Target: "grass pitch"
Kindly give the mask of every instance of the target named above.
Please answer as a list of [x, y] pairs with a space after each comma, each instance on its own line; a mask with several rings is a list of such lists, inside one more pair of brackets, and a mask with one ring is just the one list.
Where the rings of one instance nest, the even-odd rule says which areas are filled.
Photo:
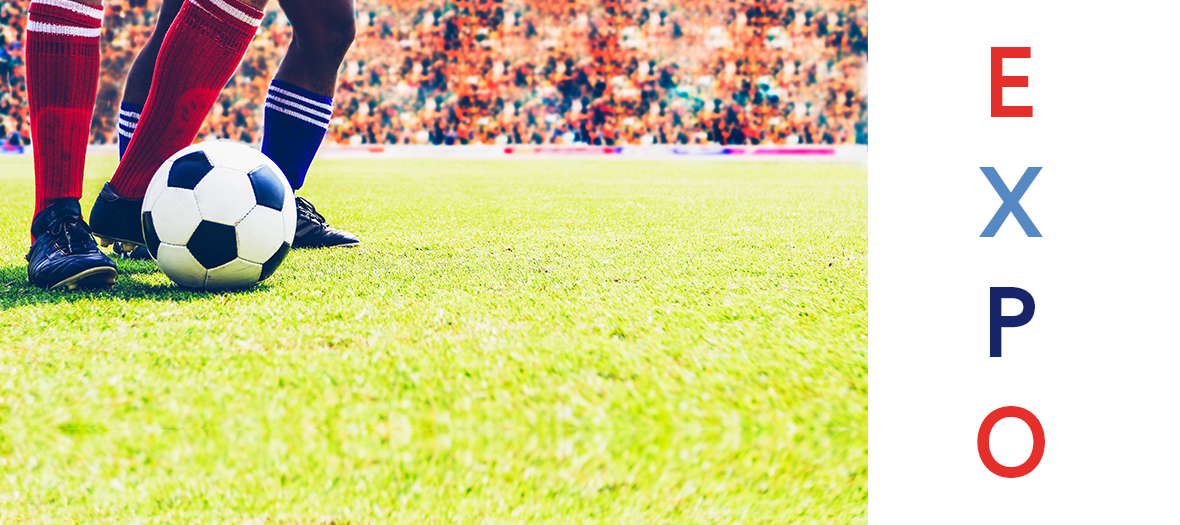
[[[49, 294], [26, 283], [25, 264], [33, 190], [31, 157], [0, 158], [0, 523], [385, 523], [389, 522], [842, 523], [867, 522], [867, 169], [862, 166], [726, 162], [340, 160], [316, 162], [304, 192], [335, 225], [354, 231], [365, 241], [361, 248], [294, 252], [272, 278], [249, 292], [216, 294], [179, 290], [150, 263], [123, 262], [113, 291]], [[116, 164], [113, 157], [92, 158], [82, 209], [87, 210]]]

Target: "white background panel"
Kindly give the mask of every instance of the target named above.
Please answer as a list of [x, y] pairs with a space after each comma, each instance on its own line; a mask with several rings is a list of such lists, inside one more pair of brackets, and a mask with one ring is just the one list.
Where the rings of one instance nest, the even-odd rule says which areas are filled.
[[[1179, 138], [1169, 23], [1179, 10], [1171, 4], [1094, 4], [1050, 2], [900, 2], [872, 1], [872, 121], [870, 177], [870, 520], [874, 523], [1121, 523], [1174, 521], [1180, 455], [1176, 451], [1179, 353], [1172, 331], [1177, 317], [1176, 208], [1178, 167], [1172, 151]], [[982, 466], [975, 439], [985, 415], [1007, 404], [1027, 408], [1040, 419], [1046, 434], [1045, 456], [1035, 471], [1017, 480], [998, 477]], [[993, 165], [1011, 189], [1029, 165], [1044, 167], [1021, 203], [1044, 237], [1028, 239], [1010, 215], [994, 239], [979, 236], [1002, 202], [979, 169]], [[1036, 300], [1036, 315], [1028, 326], [1004, 330], [1003, 358], [988, 357], [989, 287], [1010, 285], [1028, 290]], [[990, 118], [990, 51], [993, 46], [1032, 47], [1032, 59], [1005, 60], [1005, 75], [1029, 75], [1030, 88], [1005, 88], [1006, 105], [1034, 105], [1034, 118]], [[996, 459], [1027, 454], [1032, 438], [1017, 420], [1004, 420], [992, 435]]]

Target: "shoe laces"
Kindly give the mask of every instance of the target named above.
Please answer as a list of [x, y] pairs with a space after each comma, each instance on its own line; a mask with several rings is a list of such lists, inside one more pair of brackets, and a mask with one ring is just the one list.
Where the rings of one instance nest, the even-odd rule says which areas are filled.
[[326, 219], [320, 214], [316, 210], [314, 206], [308, 200], [301, 197], [296, 197], [297, 210], [298, 214], [304, 217], [308, 220], [327, 226]]
[[90, 227], [78, 216], [66, 213], [51, 224], [47, 233], [57, 247], [62, 248], [69, 253], [76, 253], [89, 250], [94, 244]]

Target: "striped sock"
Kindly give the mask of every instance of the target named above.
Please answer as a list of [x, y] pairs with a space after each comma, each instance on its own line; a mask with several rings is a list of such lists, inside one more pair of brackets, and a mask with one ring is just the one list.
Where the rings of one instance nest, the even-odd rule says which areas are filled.
[[238, 0], [185, 0], [164, 38], [155, 66], [151, 88], [135, 133], [127, 148], [126, 152], [110, 182], [116, 194], [127, 199], [142, 199], [152, 176], [170, 155], [191, 144], [222, 89], [228, 82], [241, 60], [262, 19], [263, 13]]
[[36, 200], [35, 213], [40, 211], [60, 198], [81, 198], [85, 156], [99, 75], [99, 46], [103, 9], [68, 0], [32, 0], [28, 14], [26, 49], [28, 96], [33, 144]]
[[290, 183], [291, 187], [296, 190], [303, 185], [308, 169], [322, 142], [332, 115], [332, 99], [278, 80], [273, 80], [268, 91], [264, 116], [264, 129], [262, 151], [280, 167]]
[[117, 123], [119, 152], [120, 159], [122, 158], [137, 126], [143, 107], [123, 101], [120, 105], [118, 122]]

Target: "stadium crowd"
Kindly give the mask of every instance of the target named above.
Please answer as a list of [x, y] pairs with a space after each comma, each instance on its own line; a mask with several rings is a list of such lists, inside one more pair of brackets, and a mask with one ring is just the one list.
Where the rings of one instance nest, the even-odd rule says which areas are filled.
[[[867, 0], [357, 0], [358, 28], [355, 42], [341, 69], [328, 141], [341, 144], [829, 144], [867, 143]], [[267, 85], [291, 37], [291, 29], [276, 2], [272, 2], [252, 47], [206, 120], [200, 136], [258, 143]], [[102, 71], [92, 128], [92, 143], [109, 144], [116, 142], [116, 118], [123, 82], [136, 52], [148, 39], [160, 0], [107, 0], [102, 41]], [[5, 137], [15, 132], [27, 142], [29, 133], [22, 46], [27, 0], [0, 0], [0, 131]]]

